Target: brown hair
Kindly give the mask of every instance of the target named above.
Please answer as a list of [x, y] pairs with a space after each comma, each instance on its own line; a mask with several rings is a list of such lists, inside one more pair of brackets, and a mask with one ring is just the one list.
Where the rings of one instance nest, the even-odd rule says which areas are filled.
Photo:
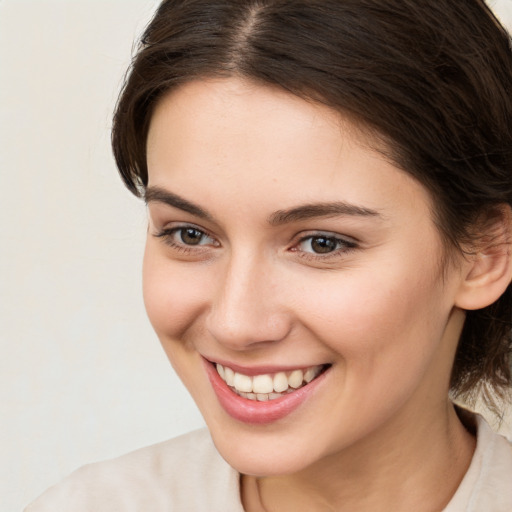
[[[134, 194], [142, 196], [147, 183], [146, 140], [153, 109], [164, 93], [194, 79], [237, 75], [281, 88], [299, 96], [326, 104], [356, 120], [386, 144], [388, 156], [396, 165], [415, 177], [430, 191], [435, 204], [434, 219], [448, 244], [460, 248], [462, 241], [471, 239], [470, 229], [482, 214], [512, 202], [512, 57], [510, 37], [482, 0], [166, 0], [161, 4], [143, 36], [122, 91], [115, 114], [112, 137], [115, 159], [125, 184]], [[512, 292], [511, 285], [497, 302], [482, 310], [468, 311], [452, 373], [452, 394], [467, 398], [482, 388], [487, 399], [494, 393], [501, 395], [511, 384], [511, 352]]]

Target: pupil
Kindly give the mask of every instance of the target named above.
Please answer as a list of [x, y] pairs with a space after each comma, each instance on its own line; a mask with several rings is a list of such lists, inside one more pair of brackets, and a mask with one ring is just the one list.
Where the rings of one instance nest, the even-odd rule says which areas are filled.
[[331, 238], [323, 237], [317, 237], [312, 240], [312, 249], [317, 253], [328, 253], [333, 251], [336, 247], [336, 241]]
[[202, 234], [199, 230], [191, 228], [182, 231], [181, 236], [182, 241], [186, 244], [191, 245], [195, 245], [199, 244], [201, 240]]

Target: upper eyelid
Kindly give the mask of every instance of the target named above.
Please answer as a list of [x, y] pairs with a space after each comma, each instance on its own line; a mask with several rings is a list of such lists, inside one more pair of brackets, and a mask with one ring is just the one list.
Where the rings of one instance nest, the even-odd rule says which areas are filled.
[[318, 235], [308, 235], [298, 239], [293, 245], [293, 248], [300, 244], [304, 242], [309, 240], [313, 240], [316, 238], [321, 238], [332, 239], [339, 243], [352, 248], [356, 247], [360, 244], [357, 241], [347, 237], [328, 235], [320, 234]]
[[174, 232], [181, 229], [186, 229], [191, 228], [200, 231], [206, 235], [215, 239], [215, 235], [211, 233], [208, 229], [194, 223], [188, 222], [180, 222], [176, 221], [174, 222], [169, 222], [165, 223], [162, 227], [155, 227], [159, 233], [164, 233]]
[[[211, 239], [215, 241], [215, 246], [220, 246], [220, 243], [215, 236], [210, 233], [206, 230], [200, 227], [190, 223], [173, 226], [165, 227], [158, 229], [154, 236], [165, 239], [173, 236], [179, 231], [191, 228], [201, 232], [204, 236]], [[173, 244], [182, 246], [190, 249], [191, 250], [197, 250], [204, 249], [204, 246], [200, 245], [196, 246], [180, 242], [173, 240]]]
[[298, 242], [312, 238], [319, 237], [333, 238], [345, 242], [350, 243], [359, 244], [360, 242], [356, 237], [326, 230], [310, 230], [303, 232], [299, 233], [295, 238]]
[[192, 229], [196, 230], [200, 232], [207, 237], [214, 238], [208, 231], [197, 226], [192, 224], [185, 224], [187, 225], [182, 225], [163, 227], [158, 230], [157, 236], [161, 236], [175, 233], [181, 230]]
[[[183, 210], [168, 206], [164, 203], [156, 201], [152, 201], [146, 204], [148, 218], [150, 223], [154, 225], [156, 229], [162, 229], [166, 226], [173, 224], [187, 226], [191, 226], [204, 232], [211, 233], [211, 229], [204, 227], [204, 223], [211, 224], [210, 217], [203, 218], [199, 217], [193, 213]], [[191, 214], [195, 219], [190, 219]]]
[[[318, 231], [307, 234], [304, 234], [296, 239], [290, 248], [294, 252], [299, 252], [307, 254], [314, 258], [318, 258], [323, 259], [331, 257], [359, 248], [361, 244], [359, 240], [351, 236], [325, 231]], [[300, 250], [299, 246], [309, 240], [311, 241], [317, 238], [326, 238], [336, 240], [334, 241], [341, 246], [330, 252], [322, 254], [320, 253], [311, 253], [305, 250]]]

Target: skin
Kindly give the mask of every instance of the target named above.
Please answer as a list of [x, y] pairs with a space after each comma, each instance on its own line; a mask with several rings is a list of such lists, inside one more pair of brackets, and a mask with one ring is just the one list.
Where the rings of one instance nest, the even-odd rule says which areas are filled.
[[[445, 249], [431, 216], [432, 201], [424, 187], [373, 150], [356, 126], [329, 109], [275, 89], [232, 78], [191, 82], [163, 97], [153, 115], [147, 144], [149, 176], [148, 191], [149, 226], [144, 263], [144, 295], [148, 315], [172, 364], [199, 407], [222, 456], [242, 474], [242, 499], [246, 510], [289, 511], [439, 511], [449, 502], [469, 465], [475, 440], [465, 429], [448, 399], [449, 376], [465, 313], [458, 307], [472, 263], [461, 257], [443, 258]], [[250, 367], [270, 365], [302, 368], [318, 364], [331, 365], [312, 396], [289, 416], [269, 424], [251, 425], [233, 419], [221, 407], [205, 373], [202, 358]], [[342, 212], [298, 218], [293, 215], [276, 223], [277, 213], [306, 205], [342, 201], [372, 214]], [[315, 253], [320, 234], [338, 240], [332, 253]], [[189, 202], [172, 205], [162, 200], [162, 192], [174, 194]], [[191, 226], [199, 231], [197, 246], [179, 230]]]

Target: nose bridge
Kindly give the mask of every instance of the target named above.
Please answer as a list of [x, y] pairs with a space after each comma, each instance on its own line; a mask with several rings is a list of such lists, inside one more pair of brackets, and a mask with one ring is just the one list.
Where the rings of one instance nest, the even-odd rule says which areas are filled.
[[285, 337], [290, 328], [288, 316], [284, 308], [279, 305], [278, 284], [275, 279], [272, 263], [261, 254], [257, 254], [252, 251], [240, 251], [232, 253], [224, 269], [223, 275], [219, 276], [216, 292], [211, 304], [207, 322], [207, 328], [217, 341], [233, 349], [241, 350], [253, 344], [277, 341]]

